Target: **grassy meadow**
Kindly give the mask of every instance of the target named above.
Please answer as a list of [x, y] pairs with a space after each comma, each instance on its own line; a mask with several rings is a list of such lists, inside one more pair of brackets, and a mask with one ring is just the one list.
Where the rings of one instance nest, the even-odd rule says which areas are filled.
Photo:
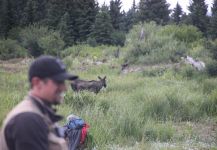
[[[61, 54], [62, 59], [66, 63], [68, 70], [78, 75], [81, 79], [92, 80], [96, 80], [98, 75], [102, 77], [107, 76], [107, 88], [102, 89], [98, 95], [86, 91], [77, 93], [73, 92], [68, 82], [68, 90], [65, 96], [65, 100], [63, 104], [57, 107], [59, 113], [66, 117], [68, 115], [73, 113], [84, 119], [90, 126], [88, 138], [88, 149], [101, 150], [186, 150], [217, 150], [217, 78], [208, 76], [206, 72], [200, 72], [178, 59], [180, 55], [176, 55], [178, 51], [206, 60], [210, 60], [202, 50], [203, 48], [200, 44], [201, 39], [189, 43], [185, 43], [174, 41], [165, 45], [166, 42], [175, 39], [171, 35], [164, 37], [171, 32], [169, 29], [157, 31], [158, 27], [151, 25], [147, 25], [147, 36], [144, 41], [138, 41], [137, 37], [139, 30], [133, 31], [129, 34], [126, 42], [126, 46], [120, 48], [120, 58], [113, 57], [119, 47], [105, 46], [91, 47], [87, 45], [79, 45], [67, 48]], [[27, 80], [27, 70], [28, 66], [33, 59], [18, 59], [0, 62], [0, 97], [1, 101], [0, 110], [0, 119], [1, 123], [8, 112], [14, 106], [26, 95], [29, 88]], [[127, 59], [129, 63], [132, 63], [125, 73], [121, 71], [121, 66]], [[144, 55], [136, 57], [142, 49]], [[66, 120], [64, 120], [60, 123], [63, 125]], [[155, 50], [152, 52], [146, 52], [149, 50]], [[190, 37], [190, 34], [185, 37]], [[187, 29], [186, 34], [189, 33]]]

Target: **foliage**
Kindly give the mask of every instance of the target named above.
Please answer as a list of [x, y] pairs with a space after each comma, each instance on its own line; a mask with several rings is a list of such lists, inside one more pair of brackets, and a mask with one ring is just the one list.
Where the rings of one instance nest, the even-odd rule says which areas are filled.
[[163, 27], [161, 31], [163, 35], [171, 35], [177, 40], [181, 42], [184, 42], [188, 44], [191, 44], [200, 40], [203, 38], [202, 35], [202, 33], [195, 27], [191, 25], [182, 25], [178, 26], [174, 25], [168, 25], [164, 27]]
[[167, 0], [148, 0], [150, 1], [145, 0], [141, 0], [139, 4], [139, 15], [140, 21], [145, 22], [143, 21], [151, 22], [149, 21], [154, 21], [158, 24], [160, 24], [165, 25], [169, 20], [169, 13], [170, 15], [169, 4], [165, 1]]
[[20, 31], [19, 38], [21, 42], [22, 46], [26, 48], [32, 56], [36, 57], [42, 54], [45, 54], [58, 55], [63, 48], [64, 44], [63, 40], [61, 39], [60, 34], [56, 31], [50, 30], [46, 27], [35, 24], [36, 25], [29, 26], [24, 29]]
[[201, 111], [202, 111], [206, 112], [208, 116], [216, 116], [217, 114], [217, 91], [216, 89], [212, 91], [208, 98], [209, 99], [204, 100], [204, 101], [201, 107]]
[[[180, 57], [184, 55], [186, 51], [186, 46], [184, 43], [180, 42], [173, 37], [173, 35], [162, 35], [161, 32], [161, 28], [158, 26], [152, 23], [148, 24], [144, 24], [144, 26], [139, 26], [141, 25], [134, 26], [134, 27], [128, 35], [127, 37], [127, 41], [126, 45], [128, 46], [129, 50], [125, 58], [126, 61], [133, 63], [154, 64], [160, 63], [177, 62], [180, 58]], [[143, 40], [139, 40], [140, 31], [143, 27], [144, 29], [144, 36], [145, 36]]]
[[207, 33], [207, 27], [208, 17], [206, 16], [207, 12], [207, 7], [208, 7], [205, 2], [205, 0], [192, 0], [192, 2], [189, 7], [190, 14], [189, 14], [190, 16], [192, 25], [197, 26], [195, 27], [199, 27], [197, 28], [206, 35]]
[[122, 2], [119, 0], [111, 0], [110, 3], [110, 8], [109, 13], [111, 18], [111, 22], [114, 29], [117, 30], [121, 30], [121, 23], [123, 14], [121, 12], [121, 8]]
[[217, 60], [217, 39], [213, 41], [208, 41], [207, 43], [207, 47], [210, 53], [211, 53], [211, 57], [215, 60]]
[[213, 62], [209, 62], [207, 65], [207, 71], [210, 76], [217, 76], [217, 61], [211, 61]]
[[217, 30], [216, 32], [217, 24], [217, 1], [215, 0], [213, 4], [213, 6], [211, 10], [212, 10], [212, 14], [210, 20], [210, 24], [209, 33], [213, 39], [217, 38]]
[[128, 9], [130, 10], [126, 13], [125, 22], [125, 26], [127, 33], [131, 28], [132, 30], [133, 25], [136, 24], [137, 20], [138, 22], [138, 12], [136, 11], [135, 0], [134, 1], [134, 3], [131, 9]]
[[99, 44], [112, 44], [112, 39], [111, 34], [112, 34], [114, 30], [111, 22], [111, 18], [108, 11], [104, 8], [102, 8], [102, 10], [96, 15], [96, 19], [94, 25], [92, 34], [91, 34], [94, 39], [95, 37], [96, 42]]
[[[216, 79], [210, 78], [199, 81], [193, 78], [186, 79], [179, 77], [180, 71], [175, 74], [171, 74], [170, 70], [165, 70], [163, 74], [158, 75], [158, 71], [153, 68], [154, 76], [141, 73], [134, 73], [123, 75], [118, 73], [119, 69], [113, 69], [109, 66], [117, 62], [117, 66], [119, 60], [114, 59], [100, 66], [91, 65], [87, 70], [78, 70], [82, 63], [96, 55], [97, 59], [101, 59], [105, 56], [107, 52], [113, 51], [117, 47], [110, 47], [102, 46], [93, 48], [87, 45], [79, 45], [68, 48], [68, 51], [64, 57], [64, 61], [72, 61], [66, 66], [74, 71], [79, 75], [81, 79], [96, 79], [96, 75], [107, 75], [108, 81], [108, 87], [96, 95], [88, 92], [75, 93], [69, 88], [66, 94], [64, 103], [57, 107], [58, 112], [65, 117], [72, 113], [81, 117], [90, 125], [89, 133], [95, 146], [100, 149], [105, 149], [108, 147], [113, 147], [110, 149], [117, 149], [112, 145], [117, 145], [121, 148], [144, 149], [139, 146], [134, 147], [135, 143], [144, 143], [149, 142], [155, 145], [160, 142], [175, 143], [183, 143], [190, 140], [195, 144], [201, 141], [200, 136], [200, 131], [196, 131], [191, 128], [205, 127], [210, 124], [210, 120], [216, 117], [216, 88], [214, 85], [207, 89], [211, 82], [216, 82]], [[2, 88], [0, 91], [0, 96], [2, 100], [0, 118], [1, 122], [10, 109], [18, 103], [24, 96], [29, 87], [26, 76], [27, 71], [27, 67], [22, 69], [20, 63], [18, 63], [19, 68], [17, 73], [11, 73], [6, 70], [1, 69], [0, 84]], [[78, 57], [73, 56], [73, 51], [77, 48], [81, 52]], [[209, 117], [208, 124], [203, 122]], [[203, 142], [206, 143], [210, 142], [205, 139]], [[65, 124], [65, 120], [60, 123]], [[76, 59], [79, 63], [75, 63]], [[184, 128], [189, 128], [188, 130]]]
[[118, 46], [119, 45], [120, 46], [124, 46], [125, 39], [126, 37], [125, 38], [125, 33], [122, 31], [114, 31], [111, 35], [112, 40], [112, 44]]
[[0, 40], [0, 60], [5, 60], [15, 58], [25, 57], [27, 56], [27, 52], [26, 49], [20, 46], [17, 41], [9, 39], [5, 40]]
[[179, 4], [178, 1], [176, 5], [176, 6], [173, 11], [172, 18], [173, 22], [176, 22], [174, 23], [179, 24], [181, 22], [181, 18], [183, 13], [182, 8]]

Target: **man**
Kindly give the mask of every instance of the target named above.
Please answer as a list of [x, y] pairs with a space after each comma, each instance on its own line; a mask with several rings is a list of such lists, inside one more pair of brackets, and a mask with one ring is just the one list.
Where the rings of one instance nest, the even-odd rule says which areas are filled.
[[0, 150], [63, 150], [68, 149], [65, 142], [60, 133], [56, 122], [62, 119], [62, 117], [58, 115], [54, 111], [51, 106], [62, 103], [63, 98], [63, 94], [66, 90], [65, 80], [73, 80], [78, 78], [77, 76], [69, 74], [66, 70], [66, 68], [62, 61], [54, 57], [50, 56], [41, 56], [34, 61], [30, 66], [28, 75], [31, 88], [28, 95], [9, 113], [4, 122], [2, 128], [0, 136]]

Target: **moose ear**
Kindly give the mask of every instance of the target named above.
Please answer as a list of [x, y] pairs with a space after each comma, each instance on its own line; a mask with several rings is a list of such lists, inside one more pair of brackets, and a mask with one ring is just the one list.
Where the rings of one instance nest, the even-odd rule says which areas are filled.
[[105, 81], [106, 77], [106, 75], [104, 78]]
[[102, 78], [99, 76], [98, 77], [101, 81]]

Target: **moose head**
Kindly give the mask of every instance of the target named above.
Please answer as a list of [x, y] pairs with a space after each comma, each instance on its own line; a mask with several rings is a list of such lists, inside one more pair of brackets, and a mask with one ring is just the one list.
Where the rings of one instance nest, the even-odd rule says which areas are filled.
[[99, 75], [98, 78], [100, 81], [103, 87], [104, 85], [105, 89], [107, 85], [106, 82], [106, 76], [103, 78], [102, 79]]

